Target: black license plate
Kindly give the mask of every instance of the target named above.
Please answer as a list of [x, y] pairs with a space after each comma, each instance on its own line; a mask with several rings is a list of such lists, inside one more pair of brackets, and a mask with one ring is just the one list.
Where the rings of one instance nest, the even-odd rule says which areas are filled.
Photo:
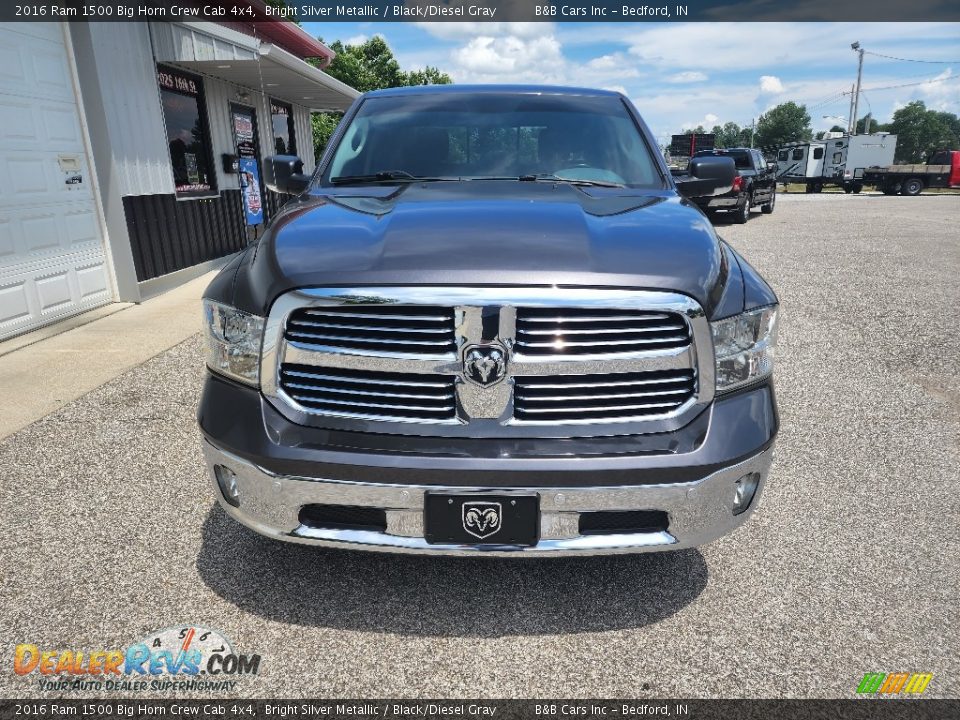
[[505, 494], [458, 494], [427, 491], [425, 495], [425, 537], [428, 543], [442, 543], [533, 546], [537, 543], [539, 536], [539, 496], [534, 494], [529, 495]]

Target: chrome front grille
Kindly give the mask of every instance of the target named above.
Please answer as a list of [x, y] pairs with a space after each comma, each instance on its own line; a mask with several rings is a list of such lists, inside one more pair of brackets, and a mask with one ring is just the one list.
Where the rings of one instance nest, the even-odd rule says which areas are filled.
[[522, 308], [517, 310], [516, 353], [524, 355], [605, 355], [682, 347], [691, 343], [688, 327], [683, 317], [679, 314], [617, 308], [549, 308]]
[[265, 327], [260, 387], [268, 401], [292, 422], [316, 427], [405, 435], [413, 434], [449, 437], [579, 437], [664, 432], [684, 426], [709, 404], [714, 395], [714, 363], [711, 330], [701, 307], [689, 297], [669, 292], [551, 287], [416, 287], [312, 288], [288, 292], [276, 299]]
[[360, 306], [311, 307], [299, 308], [290, 313], [286, 323], [285, 338], [290, 341], [319, 347], [375, 353], [392, 353], [426, 355], [441, 355], [455, 353], [456, 347], [453, 308], [430, 306]]
[[357, 371], [285, 363], [280, 366], [280, 386], [287, 395], [303, 407], [315, 412], [354, 418], [430, 422], [455, 421], [456, 410], [454, 379], [450, 376]]
[[514, 417], [521, 422], [586, 422], [626, 421], [670, 414], [688, 401], [695, 394], [695, 377], [692, 369], [653, 372], [521, 377], [516, 378], [514, 392]]

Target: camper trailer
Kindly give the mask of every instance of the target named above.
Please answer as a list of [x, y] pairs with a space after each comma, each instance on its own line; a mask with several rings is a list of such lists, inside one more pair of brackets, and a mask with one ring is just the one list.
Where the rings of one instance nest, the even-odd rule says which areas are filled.
[[[812, 141], [791, 143], [780, 148], [777, 153], [777, 181], [785, 183], [801, 183], [806, 184], [808, 192], [814, 192], [811, 188], [812, 184], [820, 183], [823, 175], [823, 166], [825, 147], [824, 142]], [[818, 186], [822, 189], [822, 183]]]
[[778, 178], [783, 182], [805, 183], [807, 192], [820, 192], [825, 184], [840, 186], [847, 192], [859, 193], [863, 187], [863, 173], [868, 168], [892, 165], [898, 136], [888, 133], [878, 133], [867, 135], [850, 135], [838, 133], [828, 133], [822, 140], [788, 144], [777, 150]]

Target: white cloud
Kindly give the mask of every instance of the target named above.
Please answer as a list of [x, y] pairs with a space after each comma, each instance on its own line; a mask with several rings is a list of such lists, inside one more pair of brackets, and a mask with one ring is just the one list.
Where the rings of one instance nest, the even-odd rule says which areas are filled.
[[665, 79], [667, 82], [680, 84], [702, 82], [708, 80], [708, 76], [704, 73], [699, 71], [684, 71], [666, 77]]
[[956, 82], [958, 78], [953, 72], [952, 68], [947, 68], [933, 79], [919, 86], [915, 95], [924, 101], [929, 109], [944, 111], [957, 112], [956, 108], [960, 103], [960, 83]]
[[778, 77], [771, 75], [764, 75], [760, 77], [760, 92], [766, 94], [779, 94], [784, 92], [784, 87], [781, 81]]
[[510, 36], [526, 38], [532, 38], [547, 34], [552, 34], [554, 27], [553, 23], [528, 22], [419, 22], [414, 24], [423, 29], [436, 38], [444, 40], [461, 40], [481, 36]]
[[611, 70], [616, 68], [621, 64], [618, 56], [611, 54], [607, 54], [590, 60], [587, 64], [588, 67], [600, 70]]
[[364, 34], [360, 34], [349, 38], [344, 41], [344, 45], [360, 45], [366, 42], [370, 38]]
[[499, 80], [514, 82], [521, 80], [532, 81], [543, 81], [552, 77], [551, 70], [560, 66], [563, 62], [560, 43], [551, 35], [531, 38], [510, 35], [494, 37], [485, 35], [472, 38], [466, 45], [453, 51], [454, 75], [458, 80], [465, 75], [469, 81], [490, 81]]

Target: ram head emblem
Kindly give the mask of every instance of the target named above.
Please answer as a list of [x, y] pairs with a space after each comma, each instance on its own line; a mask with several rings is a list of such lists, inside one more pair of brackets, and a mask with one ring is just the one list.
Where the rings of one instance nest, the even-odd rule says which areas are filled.
[[463, 373], [465, 378], [477, 385], [485, 387], [495, 384], [503, 379], [506, 374], [506, 357], [503, 348], [497, 345], [476, 345], [466, 349], [464, 354]]
[[462, 503], [462, 517], [463, 527], [466, 532], [482, 540], [491, 536], [501, 529], [502, 523], [502, 511], [501, 504], [497, 502], [472, 501]]

